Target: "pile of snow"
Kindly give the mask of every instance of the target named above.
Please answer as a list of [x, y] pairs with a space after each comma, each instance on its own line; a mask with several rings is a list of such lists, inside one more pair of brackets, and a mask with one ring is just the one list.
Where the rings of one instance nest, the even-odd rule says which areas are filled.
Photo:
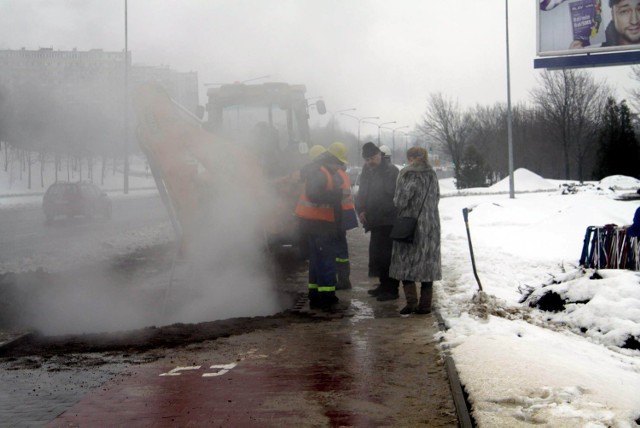
[[603, 179], [598, 183], [598, 187], [603, 189], [620, 190], [631, 190], [640, 188], [640, 180], [632, 177], [621, 175], [613, 175], [615, 176], [610, 176]]
[[[513, 172], [514, 180], [514, 189], [517, 191], [531, 191], [554, 190], [558, 188], [557, 186], [538, 175], [524, 168], [519, 168]], [[506, 191], [510, 191], [510, 178], [507, 177], [502, 180], [489, 187], [490, 190], [495, 192]]]
[[[464, 189], [457, 189], [455, 185], [455, 178], [439, 179], [440, 187], [441, 196], [460, 196], [465, 195], [484, 194], [507, 193], [510, 191], [510, 179], [508, 176], [500, 181], [489, 187], [468, 188]], [[530, 192], [551, 191], [558, 190], [559, 184], [545, 179], [534, 173], [524, 168], [520, 168], [514, 171], [514, 188], [516, 192]]]

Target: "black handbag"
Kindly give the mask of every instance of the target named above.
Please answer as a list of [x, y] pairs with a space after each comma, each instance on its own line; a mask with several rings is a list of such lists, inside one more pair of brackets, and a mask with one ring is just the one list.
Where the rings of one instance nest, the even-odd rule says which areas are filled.
[[393, 240], [401, 242], [412, 243], [414, 238], [415, 232], [417, 225], [417, 218], [409, 217], [397, 217], [394, 221], [390, 236]]
[[413, 243], [419, 217], [429, 190], [428, 188], [416, 217], [396, 217], [390, 234], [390, 238], [398, 242]]

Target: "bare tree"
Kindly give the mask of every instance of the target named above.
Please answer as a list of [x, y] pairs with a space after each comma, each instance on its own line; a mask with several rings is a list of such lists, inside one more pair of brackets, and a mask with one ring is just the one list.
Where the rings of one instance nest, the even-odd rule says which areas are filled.
[[587, 158], [595, 149], [597, 130], [600, 125], [601, 115], [607, 98], [612, 92], [610, 87], [604, 82], [596, 83], [588, 72], [564, 69], [559, 71], [553, 71], [545, 70], [541, 75], [540, 82], [541, 86], [532, 90], [531, 94], [535, 103], [540, 109], [548, 126], [549, 132], [555, 142], [561, 145], [565, 174], [565, 179], [572, 179], [571, 168], [574, 165], [577, 169], [576, 177], [582, 181], [585, 177], [585, 162]]
[[470, 114], [462, 112], [457, 101], [453, 101], [444, 97], [442, 93], [432, 93], [429, 97], [427, 109], [423, 117], [422, 123], [417, 128], [422, 132], [431, 137], [439, 144], [443, 146], [450, 157], [454, 165], [454, 169], [456, 178], [460, 177], [460, 170], [465, 148], [470, 138], [473, 127], [473, 121]]
[[506, 133], [506, 111], [505, 107], [499, 104], [491, 106], [476, 105], [470, 112], [473, 118], [474, 126], [471, 142], [479, 151], [484, 159], [495, 173], [499, 176], [504, 176], [508, 171], [508, 162], [506, 146], [507, 146]]
[[[640, 111], [640, 89], [633, 89], [629, 91], [631, 98], [631, 104], [636, 111]], [[631, 78], [640, 83], [640, 66], [631, 66]]]

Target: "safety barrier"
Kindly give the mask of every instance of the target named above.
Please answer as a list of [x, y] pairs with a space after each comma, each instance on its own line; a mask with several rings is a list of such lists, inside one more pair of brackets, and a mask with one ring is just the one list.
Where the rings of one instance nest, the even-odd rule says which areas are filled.
[[628, 236], [625, 228], [612, 224], [600, 227], [594, 226], [589, 226], [586, 230], [582, 252], [580, 259], [580, 265], [591, 268], [602, 269], [627, 269], [636, 271], [640, 271], [640, 243], [638, 238]]

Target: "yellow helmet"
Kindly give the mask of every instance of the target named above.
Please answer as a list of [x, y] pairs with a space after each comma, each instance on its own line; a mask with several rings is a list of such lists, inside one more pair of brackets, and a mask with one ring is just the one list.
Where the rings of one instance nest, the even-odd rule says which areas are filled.
[[333, 142], [329, 147], [327, 151], [330, 153], [343, 163], [346, 164], [347, 162], [347, 151], [346, 147], [343, 143], [339, 142]]
[[319, 156], [327, 151], [323, 146], [319, 145], [313, 145], [309, 150], [309, 156], [310, 160], [314, 160]]

